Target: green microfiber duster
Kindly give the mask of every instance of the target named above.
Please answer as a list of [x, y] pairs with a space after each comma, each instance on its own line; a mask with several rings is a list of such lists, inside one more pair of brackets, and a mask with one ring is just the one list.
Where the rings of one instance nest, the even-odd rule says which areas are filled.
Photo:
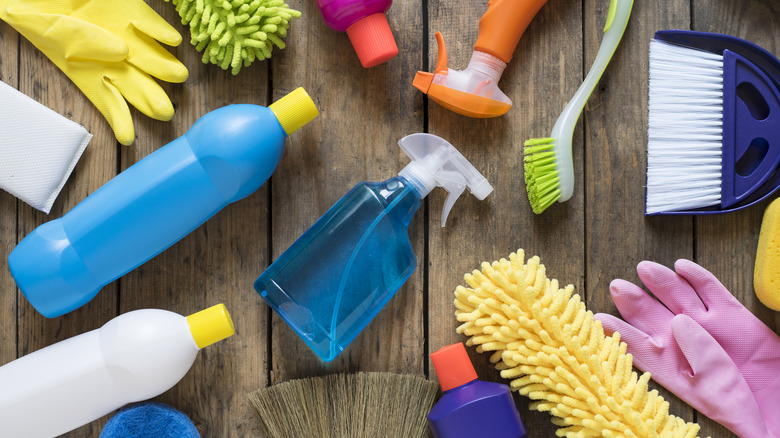
[[238, 73], [242, 66], [247, 67], [256, 59], [262, 60], [271, 57], [274, 44], [282, 49], [286, 46], [282, 40], [287, 35], [290, 19], [300, 17], [301, 13], [291, 8], [282, 0], [165, 0], [172, 1], [184, 24], [189, 25], [192, 38], [191, 42], [197, 50], [203, 52], [203, 62], [215, 64], [226, 70], [231, 66], [234, 76]]

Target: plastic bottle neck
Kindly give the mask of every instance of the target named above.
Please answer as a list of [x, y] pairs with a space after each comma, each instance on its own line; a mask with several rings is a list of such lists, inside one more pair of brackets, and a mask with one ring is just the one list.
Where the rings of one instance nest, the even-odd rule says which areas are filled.
[[379, 190], [376, 194], [383, 198], [386, 204], [387, 214], [395, 218], [401, 223], [408, 226], [413, 216], [419, 208], [421, 198], [416, 188], [404, 177], [398, 176], [389, 179], [379, 184]]
[[480, 380], [476, 378], [472, 380], [459, 386], [451, 388], [445, 391], [443, 391], [443, 394], [448, 394], [453, 393], [471, 386]]
[[492, 79], [497, 83], [500, 79], [504, 70], [505, 70], [507, 64], [500, 59], [487, 53], [476, 50], [472, 52], [472, 56], [468, 65], [468, 69], [475, 70], [487, 76]]
[[400, 171], [398, 175], [408, 182], [413, 189], [417, 192], [421, 199], [426, 197], [434, 188], [438, 186], [433, 176], [424, 166], [415, 161], [411, 161], [405, 168]]

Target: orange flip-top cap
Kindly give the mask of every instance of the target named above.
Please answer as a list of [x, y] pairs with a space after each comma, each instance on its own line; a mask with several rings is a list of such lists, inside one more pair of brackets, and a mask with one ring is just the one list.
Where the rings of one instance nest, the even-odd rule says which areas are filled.
[[462, 343], [457, 343], [442, 348], [431, 354], [431, 358], [439, 380], [442, 390], [445, 391], [465, 384], [477, 379], [477, 375], [473, 366]]
[[398, 53], [398, 49], [385, 14], [383, 13], [376, 13], [363, 18], [350, 25], [347, 29], [347, 33], [358, 56], [363, 67], [367, 68], [375, 66], [385, 62], [393, 57]]

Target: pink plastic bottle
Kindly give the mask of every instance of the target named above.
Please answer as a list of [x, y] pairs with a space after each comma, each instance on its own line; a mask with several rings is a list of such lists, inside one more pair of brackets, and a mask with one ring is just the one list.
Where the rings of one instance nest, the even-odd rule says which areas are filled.
[[399, 52], [385, 14], [391, 5], [392, 0], [315, 0], [327, 25], [334, 30], [347, 33], [363, 67], [368, 68], [378, 65], [392, 58]]

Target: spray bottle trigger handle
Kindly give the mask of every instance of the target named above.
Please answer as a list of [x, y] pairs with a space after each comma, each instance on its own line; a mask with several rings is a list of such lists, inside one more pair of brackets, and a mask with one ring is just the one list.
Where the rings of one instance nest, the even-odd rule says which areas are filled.
[[460, 185], [456, 190], [450, 191], [445, 201], [444, 205], [442, 209], [441, 226], [445, 228], [446, 221], [449, 214], [453, 206], [465, 189], [465, 185]]
[[447, 55], [446, 46], [444, 42], [443, 35], [438, 30], [435, 35], [437, 43], [438, 52], [437, 57], [437, 63], [435, 73], [445, 75], [447, 75], [448, 71], [448, 60]]
[[427, 94], [431, 86], [436, 75], [442, 75], [446, 76], [448, 73], [448, 68], [447, 64], [448, 62], [446, 48], [442, 34], [437, 31], [435, 35], [436, 35], [438, 50], [438, 57], [435, 72], [431, 73], [422, 71], [417, 72], [413, 81], [413, 86], [424, 93]]
[[440, 172], [435, 178], [438, 185], [446, 190], [448, 194], [442, 209], [441, 226], [445, 227], [447, 218], [451, 210], [455, 203], [465, 190], [467, 186], [467, 182], [463, 176], [456, 172]]

